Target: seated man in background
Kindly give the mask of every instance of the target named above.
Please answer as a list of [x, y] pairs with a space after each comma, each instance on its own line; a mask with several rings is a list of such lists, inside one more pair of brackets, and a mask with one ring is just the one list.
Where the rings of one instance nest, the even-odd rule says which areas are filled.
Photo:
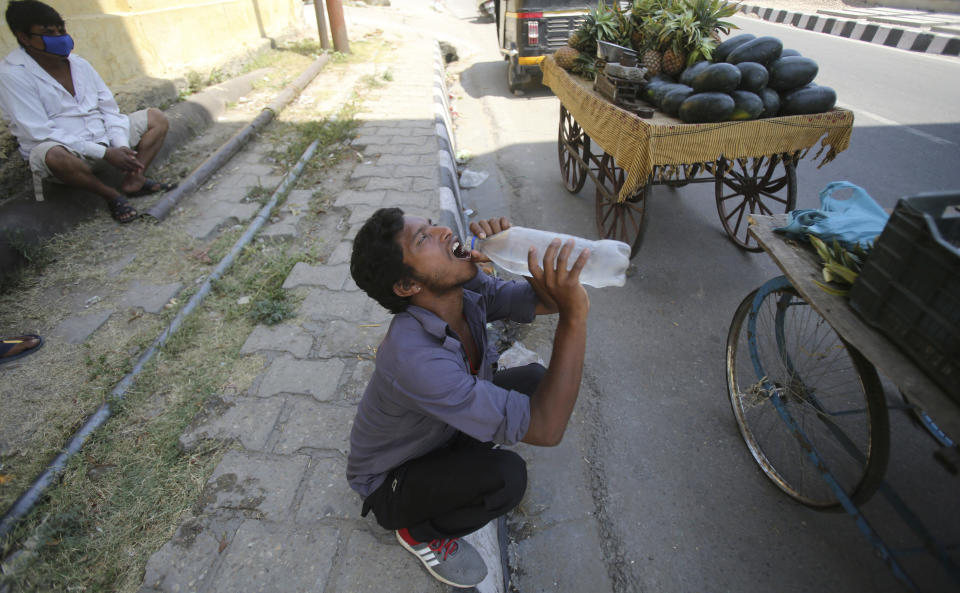
[[[124, 224], [136, 218], [137, 212], [126, 199], [168, 189], [172, 186], [146, 178], [144, 172], [161, 148], [168, 129], [167, 119], [161, 111], [153, 108], [136, 112], [129, 116], [120, 113], [114, 97], [94, 68], [84, 59], [72, 54], [73, 40], [67, 33], [64, 21], [55, 9], [37, 0], [11, 0], [6, 11], [7, 23], [20, 45], [0, 63], [0, 108], [19, 144], [21, 153], [30, 165], [37, 200], [43, 200], [42, 181], [47, 179], [92, 192], [104, 198], [114, 219]], [[111, 187], [99, 179], [96, 173], [104, 169], [106, 164], [124, 173], [118, 188]]]

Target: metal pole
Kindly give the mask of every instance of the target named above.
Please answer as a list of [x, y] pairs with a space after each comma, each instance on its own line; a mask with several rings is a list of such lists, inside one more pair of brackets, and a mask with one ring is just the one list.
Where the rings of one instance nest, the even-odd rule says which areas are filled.
[[[327, 10], [329, 17], [330, 27], [335, 50], [342, 53], [349, 53], [349, 42], [346, 31], [342, 4], [341, 0], [326, 0]], [[321, 0], [314, 0], [317, 2]]]
[[322, 49], [326, 50], [330, 49], [330, 41], [327, 33], [325, 13], [323, 5], [323, 0], [313, 0], [317, 24], [321, 46]]

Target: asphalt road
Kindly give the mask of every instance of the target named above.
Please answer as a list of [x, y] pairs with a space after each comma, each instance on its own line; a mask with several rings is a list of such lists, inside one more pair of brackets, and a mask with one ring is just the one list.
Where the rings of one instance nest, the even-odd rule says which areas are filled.
[[[541, 578], [523, 576], [528, 590], [564, 590], [556, 574], [593, 574], [603, 561], [612, 591], [700, 592], [903, 591], [846, 514], [816, 512], [792, 501], [767, 481], [743, 444], [727, 399], [723, 356], [728, 325], [739, 302], [748, 292], [779, 272], [765, 255], [742, 252], [727, 239], [718, 218], [711, 183], [675, 189], [658, 186], [653, 190], [645, 239], [632, 275], [624, 288], [589, 289], [592, 303], [584, 388], [579, 409], [581, 424], [565, 463], [570, 482], [598, 503], [596, 515], [608, 523], [600, 530], [606, 540], [602, 553], [567, 544], [539, 557]], [[892, 208], [898, 198], [920, 192], [960, 188], [960, 60], [911, 53], [737, 17], [742, 31], [776, 36], [821, 64], [817, 83], [836, 88], [841, 104], [856, 112], [851, 148], [820, 170], [808, 160], [800, 164], [798, 208], [818, 207], [818, 191], [831, 181], [847, 180], [866, 188], [881, 205]], [[463, 23], [456, 40], [461, 50], [457, 132], [459, 146], [475, 155], [469, 168], [490, 173], [490, 180], [465, 194], [466, 205], [480, 216], [507, 215], [518, 224], [595, 238], [594, 188], [589, 180], [578, 196], [567, 193], [560, 183], [556, 144], [559, 101], [544, 87], [514, 97], [506, 90], [505, 63], [498, 57], [494, 27], [474, 21], [471, 2], [447, 2]], [[939, 536], [958, 541], [957, 483], [931, 461], [933, 442], [896, 412], [891, 414], [892, 452], [887, 479]], [[876, 498], [863, 507], [869, 518], [894, 545], [907, 545], [902, 527], [885, 503]], [[938, 571], [922, 560], [905, 563], [926, 590], [949, 591]], [[549, 351], [549, 334], [530, 336], [528, 345], [542, 353]], [[583, 466], [590, 458], [601, 460], [600, 470]]]

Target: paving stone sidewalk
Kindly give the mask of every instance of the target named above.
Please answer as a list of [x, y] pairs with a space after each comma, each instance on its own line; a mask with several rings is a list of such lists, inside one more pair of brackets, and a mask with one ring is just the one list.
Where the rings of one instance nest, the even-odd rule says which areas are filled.
[[[376, 207], [391, 206], [436, 219], [440, 208], [439, 145], [434, 97], [435, 70], [442, 67], [437, 43], [424, 37], [409, 36], [394, 50], [389, 68], [393, 81], [364, 98], [365, 111], [356, 117], [363, 122], [353, 146], [364, 155], [321, 223], [306, 228], [299, 218], [310, 192], [293, 192], [282, 210], [261, 233], [262, 237], [295, 241], [309, 234], [322, 238], [326, 255], [320, 265], [296, 264], [282, 286], [304, 297], [296, 318], [274, 327], [258, 326], [243, 345], [242, 354], [265, 358], [265, 368], [248, 391], [211, 400], [179, 442], [184, 450], [193, 450], [203, 439], [219, 439], [234, 443], [211, 476], [198, 503], [173, 536], [149, 561], [140, 593], [208, 593], [406, 591], [428, 592], [449, 590], [435, 580], [370, 517], [359, 517], [360, 499], [347, 485], [344, 470], [354, 409], [373, 370], [373, 355], [389, 324], [389, 314], [357, 288], [348, 272], [353, 236]], [[255, 144], [238, 154], [204, 190], [189, 199], [198, 215], [190, 232], [201, 238], [226, 225], [244, 223], [254, 215], [237, 202], [237, 194], [258, 184], [271, 188], [280, 182], [255, 169], [261, 149]], [[478, 591], [503, 591], [495, 527], [490, 526], [471, 538], [488, 557], [489, 575]], [[324, 85], [323, 72], [303, 93]]]

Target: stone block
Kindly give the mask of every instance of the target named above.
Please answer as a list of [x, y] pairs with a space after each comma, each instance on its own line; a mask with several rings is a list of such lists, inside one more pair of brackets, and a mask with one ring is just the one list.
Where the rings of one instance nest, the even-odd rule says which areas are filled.
[[393, 175], [392, 167], [386, 167], [370, 164], [361, 164], [354, 167], [353, 171], [351, 173], [351, 178], [356, 179], [374, 177], [392, 177]]
[[323, 360], [300, 360], [282, 356], [272, 362], [258, 388], [257, 394], [263, 397], [269, 397], [281, 393], [303, 394], [309, 395], [319, 401], [328, 401], [334, 398], [337, 385], [345, 364], [339, 359]]
[[399, 207], [403, 209], [412, 206], [427, 206], [432, 196], [423, 192], [411, 192], [388, 191], [384, 200], [383, 207]]
[[354, 294], [341, 291], [330, 291], [318, 289], [314, 289], [307, 295], [300, 308], [299, 313], [308, 318], [315, 321], [335, 319], [340, 319], [357, 322], [365, 322], [368, 318], [368, 311], [373, 300], [365, 296], [361, 298]]
[[417, 177], [433, 179], [437, 178], [437, 166], [431, 166], [419, 165], [415, 166], [403, 165], [397, 165], [394, 170], [397, 177]]
[[290, 324], [279, 324], [274, 326], [258, 325], [248, 337], [241, 350], [241, 354], [249, 354], [260, 351], [283, 351], [288, 352], [299, 358], [305, 358], [309, 353], [313, 343], [313, 337], [298, 326]]
[[388, 328], [388, 323], [373, 321], [361, 324], [345, 321], [335, 320], [327, 323], [319, 347], [319, 356], [324, 357], [337, 356], [372, 355], [383, 339]]
[[[292, 531], [287, 527], [276, 526], [262, 521], [248, 520], [241, 525], [228, 549], [214, 581], [209, 589], [209, 593], [282, 593], [323, 591], [330, 572], [340, 536], [338, 528], [320, 526], [310, 529], [298, 528]], [[369, 562], [363, 563], [369, 570]]]
[[[339, 591], [363, 592], [412, 591], [419, 593], [443, 593], [449, 591], [449, 587], [433, 578], [410, 553], [397, 544], [393, 534], [384, 533], [383, 538], [378, 538], [365, 531], [355, 530], [350, 534], [346, 552], [339, 566], [334, 590]], [[369, 558], [376, 558], [376, 568], [370, 566]]]
[[395, 177], [391, 178], [379, 177], [370, 177], [364, 188], [368, 191], [375, 190], [388, 190], [407, 191], [411, 190], [413, 178]]
[[421, 162], [421, 155], [391, 155], [383, 155], [377, 158], [377, 165], [382, 167], [402, 165], [415, 166], [425, 164]]
[[241, 523], [242, 519], [214, 519], [205, 518], [190, 518], [180, 524], [174, 536], [150, 557], [146, 565], [143, 586], [165, 593], [183, 593], [199, 591], [205, 589], [205, 584], [220, 556], [221, 542], [229, 542]]
[[288, 418], [277, 427], [274, 452], [281, 455], [292, 455], [305, 448], [323, 450], [337, 450], [345, 456], [349, 453], [349, 436], [356, 410], [355, 406], [350, 405], [322, 404], [307, 398], [292, 398]]
[[376, 364], [371, 360], [364, 360], [358, 361], [349, 379], [341, 386], [340, 393], [341, 397], [346, 401], [352, 403], [358, 403], [362, 397], [372, 375]]
[[417, 155], [432, 154], [436, 154], [436, 142], [430, 144], [426, 143], [422, 145], [404, 145], [386, 144], [368, 145], [363, 152], [366, 155], [383, 155], [387, 154], [402, 155], [409, 155], [413, 154]]
[[410, 190], [414, 192], [421, 192], [436, 191], [439, 184], [437, 178], [425, 178], [417, 177], [412, 179], [413, 183], [411, 185]]
[[217, 401], [218, 405], [199, 416], [192, 426], [179, 437], [179, 445], [182, 450], [191, 451], [205, 439], [220, 440], [237, 440], [246, 450], [263, 451], [282, 408], [282, 401], [252, 397], [237, 397], [224, 395]]
[[239, 223], [247, 223], [261, 208], [259, 204], [249, 203], [234, 204], [214, 203], [194, 204], [193, 212], [186, 221], [184, 227], [185, 231], [191, 236], [198, 239], [205, 239], [222, 226]]
[[371, 206], [363, 206], [359, 205], [354, 207], [348, 220], [347, 223], [352, 225], [357, 224], [361, 225], [369, 219], [376, 210], [376, 208]]
[[284, 206], [285, 208], [294, 207], [301, 210], [307, 209], [313, 194], [313, 190], [293, 189], [287, 195]]
[[350, 488], [345, 476], [345, 463], [339, 458], [315, 459], [311, 464], [304, 487], [302, 501], [296, 515], [296, 522], [300, 524], [330, 517], [347, 520], [356, 519], [362, 503], [361, 497]]
[[300, 286], [319, 286], [336, 290], [341, 288], [349, 274], [349, 265], [344, 264], [332, 266], [328, 265], [313, 266], [304, 262], [297, 262], [285, 280], [282, 287], [288, 289]]
[[334, 265], [346, 263], [348, 264], [351, 258], [353, 245], [353, 241], [343, 241], [338, 243], [333, 252], [327, 257], [326, 262], [329, 265]]
[[310, 459], [304, 456], [279, 456], [247, 451], [228, 451], [220, 462], [207, 482], [201, 495], [200, 502], [205, 513], [223, 510], [253, 511], [259, 516], [272, 521], [281, 521], [294, 511], [293, 500]]
[[65, 341], [72, 344], [79, 344], [83, 342], [105, 323], [114, 312], [113, 308], [108, 310], [97, 311], [86, 315], [69, 317], [63, 320], [52, 332], [53, 336], [61, 337]]
[[173, 283], [159, 286], [150, 284], [143, 284], [138, 281], [133, 281], [131, 287], [119, 298], [119, 305], [124, 308], [139, 307], [150, 313], [160, 313], [166, 304], [178, 294], [182, 287], [182, 283]]
[[358, 205], [379, 206], [383, 201], [386, 192], [383, 190], [365, 191], [345, 190], [338, 194], [334, 202], [334, 206], [341, 207], [350, 207]]

